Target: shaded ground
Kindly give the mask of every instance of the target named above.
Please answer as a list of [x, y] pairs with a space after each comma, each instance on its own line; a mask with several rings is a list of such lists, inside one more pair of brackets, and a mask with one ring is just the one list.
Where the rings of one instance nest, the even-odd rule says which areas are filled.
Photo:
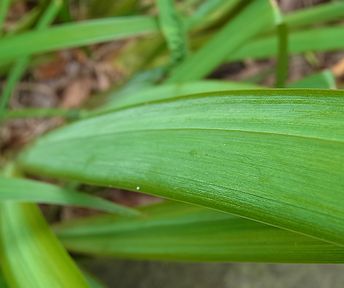
[[264, 288], [268, 287], [281, 288], [340, 288], [344, 287], [344, 265], [325, 265], [258, 264], [249, 263], [241, 264], [217, 263], [163, 263], [159, 262], [102, 260], [82, 260], [82, 265], [92, 271], [110, 287], [123, 288], [188, 288], [192, 287], [203, 288]]

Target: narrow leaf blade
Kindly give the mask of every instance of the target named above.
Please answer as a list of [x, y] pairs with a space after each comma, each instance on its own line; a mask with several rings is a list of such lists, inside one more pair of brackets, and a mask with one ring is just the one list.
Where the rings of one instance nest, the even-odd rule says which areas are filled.
[[112, 213], [117, 213], [127, 215], [137, 215], [137, 212], [133, 209], [118, 205], [109, 201], [89, 195], [64, 189], [50, 184], [29, 180], [12, 178], [8, 178], [0, 176], [0, 201], [24, 202], [66, 205], [71, 205], [105, 211]]
[[36, 206], [32, 204], [2, 203], [1, 206], [1, 257], [2, 265], [5, 277], [10, 287], [22, 288], [71, 287], [87, 287], [86, 281], [81, 273], [49, 228]]
[[220, 212], [179, 203], [164, 203], [157, 205], [141, 208], [142, 216], [135, 219], [108, 217], [97, 217], [59, 224], [55, 229], [60, 239], [69, 250], [87, 254], [138, 259], [204, 261], [286, 262], [293, 263], [344, 263], [344, 248], [323, 242], [287, 231]]
[[[172, 72], [168, 82], [179, 82], [197, 80], [201, 79], [208, 74], [222, 62], [230, 54], [237, 50], [241, 50], [241, 48], [245, 42], [263, 30], [267, 25], [271, 25], [273, 22], [272, 10], [270, 5], [270, 1], [251, 1], [248, 6], [223, 28], [201, 48], [183, 62]], [[256, 19], [256, 21], [251, 21], [252, 17]]]
[[82, 22], [75, 24], [66, 24], [39, 31], [28, 32], [18, 35], [10, 36], [0, 40], [0, 61], [4, 60], [8, 61], [16, 59], [17, 57], [63, 49], [98, 43], [107, 41], [127, 38], [133, 36], [154, 32], [158, 32], [158, 26], [155, 18], [140, 16], [135, 17], [126, 17], [110, 19], [93, 20]]

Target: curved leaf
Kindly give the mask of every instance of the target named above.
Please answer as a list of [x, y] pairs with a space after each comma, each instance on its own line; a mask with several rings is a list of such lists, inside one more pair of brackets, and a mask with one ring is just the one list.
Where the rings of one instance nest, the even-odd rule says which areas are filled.
[[66, 24], [38, 31], [27, 32], [19, 35], [10, 36], [0, 40], [0, 60], [13, 60], [17, 57], [46, 52], [85, 45], [126, 38], [137, 35], [154, 32], [158, 32], [158, 25], [156, 19], [151, 17], [138, 16], [136, 17], [123, 17], [86, 21], [75, 24]]
[[1, 177], [0, 175], [0, 201], [28, 202], [35, 203], [57, 204], [62, 205], [71, 205], [89, 208], [126, 215], [137, 215], [137, 212], [133, 209], [118, 205], [109, 201], [100, 198], [85, 194], [67, 190], [50, 184], [29, 180]]
[[249, 83], [225, 81], [207, 80], [198, 81], [173, 84], [168, 84], [150, 87], [140, 89], [140, 94], [136, 90], [120, 93], [116, 93], [110, 98], [110, 102], [103, 108], [99, 110], [112, 110], [157, 100], [167, 99], [186, 95], [218, 91], [252, 89], [258, 89], [259, 87]]
[[105, 216], [86, 218], [72, 222], [63, 223], [55, 227], [58, 236], [69, 250], [80, 253], [138, 259], [180, 260], [195, 261], [242, 261], [269, 262], [336, 263], [344, 263], [344, 248], [340, 247], [301, 235], [216, 211], [187, 205], [179, 203], [164, 203], [141, 208], [142, 216], [135, 219], [131, 218]]
[[51, 231], [41, 214], [38, 208], [32, 204], [2, 203], [0, 207], [1, 218], [1, 223], [0, 227], [1, 231], [1, 260], [5, 278], [10, 287], [17, 288], [73, 287], [77, 288], [88, 287], [83, 276], [75, 264]]
[[135, 190], [214, 208], [344, 245], [344, 177], [344, 95], [343, 91], [309, 90], [284, 90], [271, 90], [230, 91], [188, 96], [148, 103], [81, 121], [49, 134], [41, 139], [21, 157], [20, 164], [24, 170], [85, 182]]

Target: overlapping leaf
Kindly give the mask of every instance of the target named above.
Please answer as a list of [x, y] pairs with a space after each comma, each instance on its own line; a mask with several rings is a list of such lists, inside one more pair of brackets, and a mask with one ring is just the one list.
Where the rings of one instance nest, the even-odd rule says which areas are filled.
[[138, 213], [135, 210], [121, 206], [106, 200], [89, 195], [68, 190], [49, 184], [36, 181], [12, 178], [8, 178], [0, 176], [0, 201], [40, 203], [66, 205], [71, 205], [96, 209], [113, 213], [117, 213], [127, 215], [134, 215]]
[[77, 180], [88, 183], [106, 185], [149, 193], [214, 208], [340, 244], [344, 244], [344, 210], [342, 204], [344, 200], [344, 116], [343, 91], [303, 90], [285, 90], [262, 90], [221, 92], [188, 96], [142, 104], [79, 122], [54, 132], [41, 139], [20, 158], [20, 166], [28, 171]]
[[[226, 59], [226, 56], [236, 51], [241, 49], [245, 42], [246, 42], [259, 33], [267, 26], [273, 25], [273, 14], [269, 1], [250, 1], [245, 9], [229, 22], [218, 32], [202, 47], [183, 62], [172, 72], [168, 82], [181, 82], [199, 80], [208, 74]], [[254, 17], [257, 21], [251, 21]], [[245, 26], [245, 30], [241, 28]]]
[[95, 217], [63, 224], [56, 227], [57, 234], [67, 248], [73, 251], [89, 254], [145, 259], [208, 261], [240, 261], [281, 262], [340, 263], [344, 262], [344, 248], [323, 242], [287, 231], [233, 216], [220, 212], [178, 203], [164, 203], [157, 205], [141, 208], [142, 216], [135, 219], [131, 218], [105, 217]]

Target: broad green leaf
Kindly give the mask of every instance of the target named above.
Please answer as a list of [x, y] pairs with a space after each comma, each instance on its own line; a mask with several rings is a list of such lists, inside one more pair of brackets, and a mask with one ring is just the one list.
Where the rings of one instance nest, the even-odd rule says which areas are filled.
[[133, 209], [118, 205], [109, 201], [93, 196], [68, 190], [50, 184], [24, 179], [12, 178], [8, 178], [0, 176], [0, 201], [24, 202], [69, 205], [95, 209], [105, 211], [112, 213], [117, 213], [125, 215], [135, 215], [138, 213]]
[[161, 29], [166, 41], [171, 54], [172, 65], [174, 65], [185, 59], [188, 53], [188, 46], [187, 41], [186, 28], [182, 19], [175, 6], [174, 0], [157, 0], [157, 4], [159, 12], [159, 22]]
[[15, 288], [50, 288], [71, 287], [75, 288], [84, 287], [88, 287], [84, 278], [81, 273], [50, 229], [37, 207], [33, 204], [26, 204], [8, 203], [2, 203], [0, 208], [1, 218], [0, 232], [1, 238], [1, 262], [5, 278], [9, 286]]
[[19, 164], [26, 171], [80, 181], [87, 183], [105, 185], [144, 192], [182, 201], [210, 207], [344, 245], [344, 191], [344, 108], [342, 91], [310, 90], [272, 90], [230, 91], [181, 97], [142, 104], [75, 123], [41, 138], [20, 157]]
[[314, 88], [331, 89], [335, 89], [336, 87], [336, 80], [331, 70], [324, 70], [322, 72], [310, 75], [300, 80], [295, 82], [288, 85], [289, 88]]
[[9, 36], [0, 40], [0, 62], [4, 60], [8, 61], [16, 59], [17, 57], [63, 49], [103, 42], [113, 40], [122, 39], [134, 36], [158, 31], [158, 25], [156, 19], [151, 17], [138, 16], [136, 17], [125, 17], [86, 21], [78, 23], [60, 25], [40, 31], [33, 31], [24, 33], [20, 35]]
[[111, 101], [103, 108], [100, 110], [106, 110], [117, 109], [147, 102], [148, 101], [162, 100], [181, 96], [191, 94], [204, 93], [216, 91], [236, 90], [251, 89], [256, 89], [259, 87], [249, 83], [225, 81], [211, 80], [204, 80], [200, 81], [172, 84], [168, 84], [150, 87], [140, 89], [140, 93], [136, 90], [122, 93], [116, 93], [111, 97]]
[[57, 235], [69, 250], [86, 254], [112, 256], [137, 259], [211, 261], [287, 262], [318, 263], [344, 263], [344, 248], [340, 247], [274, 227], [200, 207], [196, 207], [178, 203], [165, 203], [142, 208], [142, 216], [135, 219], [131, 218], [101, 217], [86, 218], [72, 222], [63, 223], [56, 227]]
[[[291, 32], [289, 35], [289, 54], [296, 54], [311, 51], [315, 51], [319, 52], [324, 51], [334, 51], [344, 48], [344, 41], [338, 41], [338, 39], [344, 38], [344, 26], [337, 26], [335, 27], [327, 27]], [[276, 36], [268, 36], [259, 38], [248, 43], [241, 48], [232, 53], [227, 53], [227, 60], [233, 61], [251, 58], [261, 59], [270, 57], [276, 55], [278, 42]]]
[[[208, 74], [220, 64], [230, 54], [237, 50], [241, 50], [245, 42], [263, 30], [268, 25], [272, 25], [273, 21], [272, 8], [271, 10], [270, 1], [251, 1], [244, 9], [244, 10], [231, 20], [202, 47], [179, 65], [172, 72], [168, 82], [181, 82], [197, 80], [202, 78]], [[251, 20], [255, 18], [255, 22]]]

